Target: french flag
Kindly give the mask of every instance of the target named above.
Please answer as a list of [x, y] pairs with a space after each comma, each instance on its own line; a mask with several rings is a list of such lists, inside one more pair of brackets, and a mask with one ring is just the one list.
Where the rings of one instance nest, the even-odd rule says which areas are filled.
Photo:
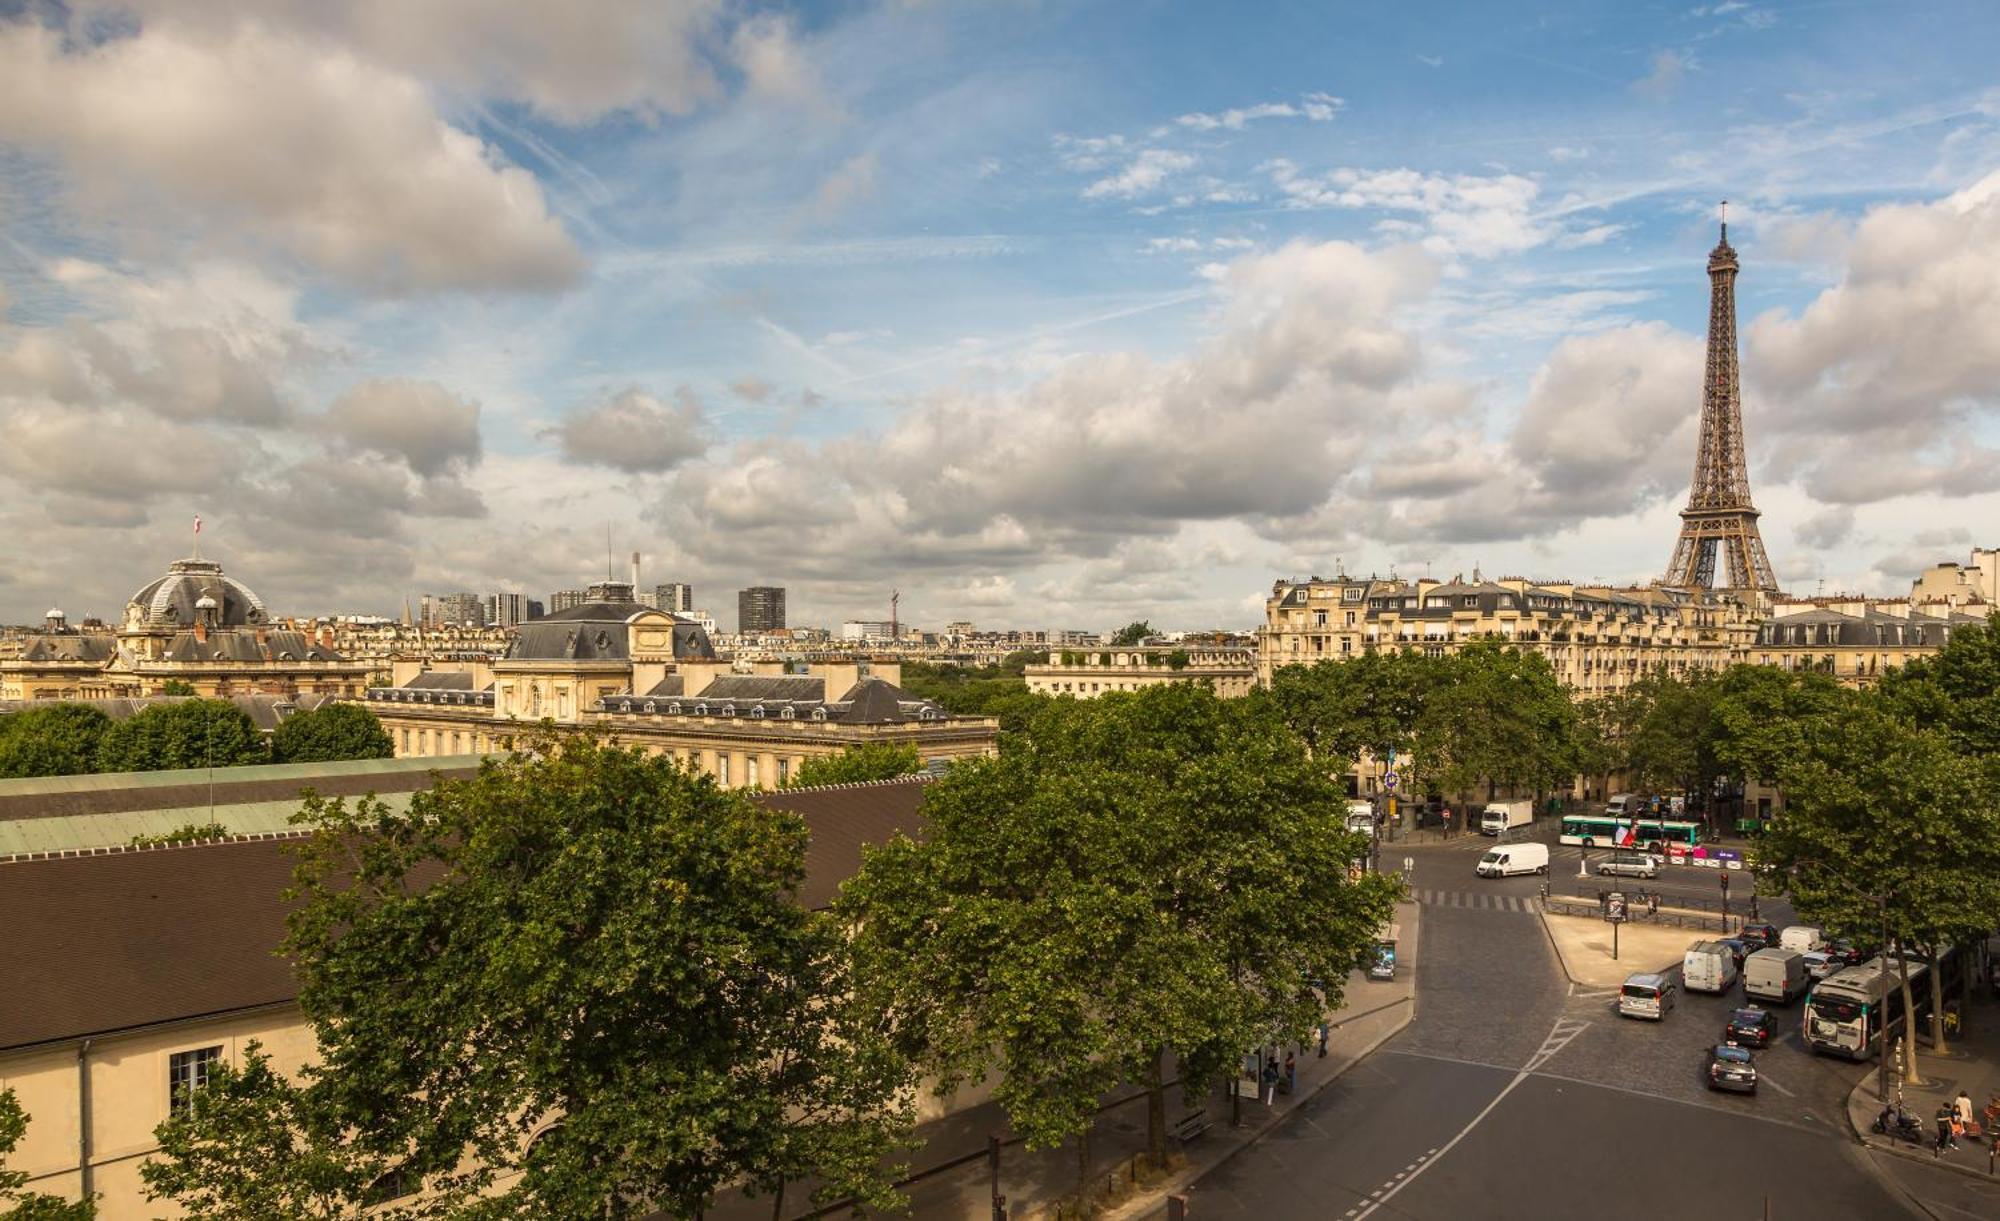
[[1616, 843], [1621, 847], [1632, 847], [1636, 842], [1636, 823], [1625, 823], [1618, 829]]

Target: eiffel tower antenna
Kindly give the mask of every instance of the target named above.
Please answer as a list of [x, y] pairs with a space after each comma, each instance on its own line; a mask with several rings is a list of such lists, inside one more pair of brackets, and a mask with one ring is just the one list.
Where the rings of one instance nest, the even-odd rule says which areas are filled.
[[[1734, 285], [1740, 266], [1734, 249], [1727, 242], [1726, 219], [1721, 220], [1719, 244], [1708, 255], [1711, 301], [1698, 449], [1687, 507], [1681, 511], [1683, 523], [1665, 578], [1666, 585], [1709, 589], [1718, 587], [1718, 552], [1728, 575], [1720, 588], [1777, 592], [1778, 586], [1757, 525], [1760, 514], [1753, 504], [1748, 480], [1740, 395]], [[1720, 214], [1726, 218], [1726, 200]]]

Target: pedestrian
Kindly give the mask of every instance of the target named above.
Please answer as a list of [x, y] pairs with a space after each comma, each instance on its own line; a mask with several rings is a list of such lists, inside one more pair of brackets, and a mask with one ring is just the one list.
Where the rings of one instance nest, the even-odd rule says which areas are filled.
[[1288, 1049], [1285, 1056], [1284, 1066], [1285, 1094], [1290, 1095], [1295, 1093], [1296, 1086], [1297, 1068], [1294, 1053]]
[[1267, 1055], [1264, 1059], [1261, 1077], [1264, 1094], [1264, 1101], [1267, 1106], [1274, 1105], [1279, 1074], [1278, 1064], [1274, 1056]]
[[1328, 1022], [1323, 1020], [1318, 1026], [1318, 1045], [1317, 1054], [1319, 1058], [1325, 1058], [1328, 1052], [1330, 1030]]
[[1965, 1089], [1961, 1088], [1955, 1100], [1954, 1108], [1961, 1135], [1970, 1131], [1975, 1121], [1972, 1101]]
[[1957, 1145], [1952, 1132], [1952, 1127], [1955, 1116], [1955, 1108], [1949, 1100], [1940, 1103], [1935, 1116], [1937, 1139], [1934, 1148], [1934, 1157], [1949, 1148], [1955, 1150]]

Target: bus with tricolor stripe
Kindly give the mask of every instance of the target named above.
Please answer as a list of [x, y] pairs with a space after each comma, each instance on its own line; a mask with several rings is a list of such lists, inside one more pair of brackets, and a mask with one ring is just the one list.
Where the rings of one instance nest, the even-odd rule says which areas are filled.
[[1692, 850], [1700, 840], [1700, 824], [1686, 821], [1595, 815], [1564, 815], [1558, 839], [1561, 844], [1589, 847], [1624, 847], [1659, 853], [1670, 853], [1677, 844], [1684, 850]]

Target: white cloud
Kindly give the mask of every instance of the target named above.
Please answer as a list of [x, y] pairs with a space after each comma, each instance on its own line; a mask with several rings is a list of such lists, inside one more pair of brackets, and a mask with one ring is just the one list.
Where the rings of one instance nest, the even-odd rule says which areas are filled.
[[336, 399], [318, 424], [328, 434], [354, 448], [404, 460], [415, 473], [435, 477], [474, 464], [480, 455], [479, 406], [432, 382], [392, 377], [361, 382]]
[[123, 213], [125, 223], [191, 224], [213, 242], [229, 241], [241, 230], [361, 287], [392, 292], [435, 289], [545, 289], [569, 283], [581, 271], [582, 257], [550, 213], [534, 176], [504, 162], [478, 139], [440, 120], [419, 82], [359, 59], [248, 24], [207, 36], [169, 24], [77, 49], [66, 48], [58, 33], [23, 20], [0, 24], [0, 137], [57, 156], [91, 210]]
[[701, 402], [684, 388], [670, 404], [640, 389], [632, 387], [604, 401], [575, 410], [562, 423], [557, 433], [564, 456], [575, 462], [603, 465], [634, 473], [667, 471], [700, 457], [708, 448], [707, 424]]
[[1130, 160], [1121, 171], [1090, 184], [1083, 192], [1084, 199], [1117, 198], [1132, 198], [1152, 193], [1160, 188], [1172, 175], [1192, 168], [1198, 161], [1192, 154], [1171, 150], [1153, 148], [1143, 150]]
[[1692, 64], [1691, 58], [1672, 50], [1660, 50], [1653, 55], [1647, 75], [1634, 81], [1631, 86], [1632, 92], [1652, 100], [1663, 100], [1675, 94]]
[[419, 5], [396, 0], [206, 0], [194, 5], [172, 0], [87, 0], [85, 7], [102, 14], [139, 13], [148, 26], [172, 22], [217, 38], [252, 22], [293, 38], [324, 43], [472, 95], [520, 101], [559, 123], [584, 124], [616, 112], [630, 112], [649, 122], [664, 114], [685, 115], [718, 96], [722, 90], [702, 51], [725, 15], [722, 0], [680, 0], [664, 6], [645, 0], [596, 0], [586, 8], [550, 4], [542, 0], [427, 0]]
[[1319, 175], [1306, 174], [1288, 159], [1275, 159], [1264, 166], [1289, 208], [1327, 207], [1413, 213], [1423, 218], [1429, 232], [1424, 244], [1440, 255], [1464, 254], [1482, 258], [1529, 249], [1549, 240], [1559, 230], [1531, 211], [1541, 188], [1533, 179], [1512, 174], [1480, 175], [1432, 174], [1409, 169], [1371, 170], [1341, 167]]
[[790, 19], [779, 15], [765, 14], [750, 18], [737, 27], [731, 38], [731, 52], [751, 92], [800, 105], [810, 105], [824, 117], [840, 117], [839, 111], [827, 98], [818, 69], [795, 39]]

